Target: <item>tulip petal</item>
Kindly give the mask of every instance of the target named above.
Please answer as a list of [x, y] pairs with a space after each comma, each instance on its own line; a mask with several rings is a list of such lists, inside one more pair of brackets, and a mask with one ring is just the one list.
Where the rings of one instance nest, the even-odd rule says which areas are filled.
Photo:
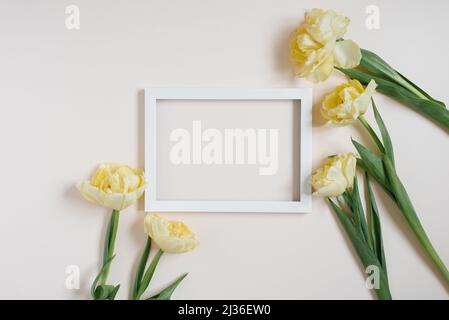
[[360, 115], [362, 115], [366, 112], [367, 108], [370, 103], [372, 97], [375, 92], [377, 85], [375, 81], [371, 80], [363, 93], [358, 97], [354, 100], [354, 105], [359, 111]]
[[305, 77], [308, 81], [315, 83], [321, 82], [327, 80], [332, 72], [333, 71], [334, 61], [333, 55], [329, 52], [327, 48], [323, 48], [314, 52], [316, 54], [310, 54], [307, 59], [304, 65], [304, 69], [300, 75], [301, 77]]
[[85, 199], [90, 202], [94, 204], [104, 205], [104, 192], [100, 191], [99, 189], [95, 187], [88, 181], [82, 181], [77, 184], [77, 188]]
[[341, 40], [343, 41], [338, 41], [335, 45], [333, 52], [335, 66], [343, 68], [353, 68], [359, 65], [362, 56], [361, 51], [358, 45], [354, 41], [350, 40]]

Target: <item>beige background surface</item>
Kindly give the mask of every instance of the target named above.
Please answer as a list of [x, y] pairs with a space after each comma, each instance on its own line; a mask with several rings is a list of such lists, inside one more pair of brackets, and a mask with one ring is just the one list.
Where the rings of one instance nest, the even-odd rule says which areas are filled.
[[[88, 298], [89, 285], [98, 268], [102, 232], [110, 211], [84, 202], [73, 186], [75, 182], [88, 176], [99, 162], [111, 160], [143, 166], [143, 126], [141, 89], [146, 86], [227, 87], [290, 87], [310, 84], [293, 78], [288, 57], [289, 37], [303, 17], [304, 10], [314, 7], [337, 9], [352, 19], [347, 37], [376, 52], [439, 99], [448, 102], [447, 76], [448, 66], [446, 33], [449, 27], [448, 1], [302, 1], [298, 0], [216, 1], [2, 1], [0, 5], [0, 107], [1, 174], [0, 273], [0, 298], [40, 298], [73, 299]], [[285, 299], [340, 298], [372, 299], [364, 284], [364, 276], [337, 222], [322, 199], [314, 199], [313, 213], [309, 215], [273, 214], [169, 214], [170, 218], [183, 218], [197, 233], [202, 245], [190, 254], [163, 256], [152, 287], [156, 290], [184, 271], [191, 272], [173, 296], [178, 299], [223, 298]], [[447, 190], [449, 154], [449, 135], [418, 114], [384, 96], [378, 95], [378, 104], [394, 140], [399, 171], [427, 230], [444, 261], [449, 264], [449, 247]], [[379, 194], [392, 294], [397, 298], [447, 299], [449, 295], [431, 269], [390, 200]], [[126, 210], [121, 217], [116, 259], [110, 276], [111, 282], [123, 284], [118, 297], [126, 298], [132, 272], [145, 238], [142, 229], [143, 212], [141, 203]], [[317, 167], [325, 156], [342, 151], [351, 151], [350, 135], [366, 143], [367, 138], [358, 127], [331, 129], [322, 127], [321, 118], [315, 113], [313, 164]], [[65, 6], [77, 4], [81, 11], [81, 30], [69, 32], [65, 27]], [[81, 272], [81, 290], [68, 290], [65, 286], [65, 267], [78, 264]], [[372, 3], [380, 7], [381, 30], [368, 30], [365, 26], [365, 8]], [[343, 78], [336, 74], [330, 80], [315, 87], [315, 102]]]

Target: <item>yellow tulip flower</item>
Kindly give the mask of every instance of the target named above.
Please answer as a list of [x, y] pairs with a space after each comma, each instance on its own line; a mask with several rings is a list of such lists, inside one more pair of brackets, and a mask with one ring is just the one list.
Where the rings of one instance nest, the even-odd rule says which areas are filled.
[[198, 246], [199, 242], [196, 238], [195, 234], [188, 228], [186, 224], [180, 221], [169, 221], [154, 213], [152, 214], [147, 214], [144, 221], [144, 230], [160, 248], [163, 251], [169, 253], [181, 253], [193, 250]]
[[359, 46], [354, 42], [350, 40], [342, 40], [341, 38], [345, 33], [350, 20], [334, 11], [324, 11], [320, 9], [314, 9], [305, 14], [305, 21], [296, 31], [294, 39], [291, 42], [291, 56], [295, 66], [296, 72], [299, 77], [304, 77], [310, 81], [315, 82], [320, 82], [326, 80], [332, 72], [334, 66], [345, 68], [353, 68], [359, 65], [361, 57], [361, 52]]
[[312, 176], [312, 185], [314, 193], [312, 194], [319, 196], [338, 196], [344, 193], [348, 189], [352, 189], [354, 178], [356, 171], [356, 157], [351, 153], [341, 153], [331, 158], [321, 167], [314, 172]]
[[143, 172], [125, 165], [107, 164], [101, 164], [92, 177], [90, 181], [83, 181], [77, 184], [77, 187], [86, 200], [92, 203], [101, 205], [119, 211], [124, 209], [136, 202], [143, 194], [145, 190], [145, 181]]
[[321, 114], [327, 121], [327, 126], [342, 126], [351, 124], [357, 121], [360, 116], [364, 115], [371, 100], [372, 96], [375, 92], [377, 85], [375, 81], [371, 80], [366, 88], [357, 80], [349, 80], [347, 83], [337, 86], [335, 90], [324, 98], [321, 108]]

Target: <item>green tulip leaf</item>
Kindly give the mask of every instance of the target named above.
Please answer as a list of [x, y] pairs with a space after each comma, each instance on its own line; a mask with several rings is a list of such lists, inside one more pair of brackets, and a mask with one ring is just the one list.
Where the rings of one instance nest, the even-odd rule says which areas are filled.
[[378, 156], [362, 145], [356, 141], [352, 139], [352, 143], [358, 152], [361, 158], [361, 161], [357, 161], [358, 165], [362, 165], [364, 170], [368, 171], [368, 172], [387, 192], [391, 194], [390, 189], [383, 165], [382, 159]]
[[96, 294], [97, 284], [103, 276], [104, 273], [110, 265], [112, 261], [115, 257], [115, 255], [111, 257], [110, 257], [102, 267], [99, 273], [94, 280], [94, 281], [91, 287], [91, 295], [95, 300]]
[[[368, 211], [369, 221], [371, 241], [372, 242], [374, 251], [379, 261], [386, 272], [387, 272], [387, 268], [383, 245], [381, 226], [378, 210], [377, 204], [375, 198], [371, 185], [369, 181], [369, 177], [367, 172], [365, 172], [365, 176], [367, 192], [368, 196]], [[388, 282], [388, 276], [387, 279]]]
[[354, 224], [359, 231], [363, 236], [364, 240], [369, 244], [370, 240], [363, 207], [361, 202], [358, 185], [358, 181], [357, 176], [354, 176], [353, 189], [351, 193], [351, 200], [352, 198], [351, 208], [353, 212]]
[[[352, 196], [349, 191], [350, 190], [346, 190], [342, 195], [344, 202], [342, 203], [340, 203], [340, 197], [337, 197], [337, 199], [342, 206], [344, 204], [347, 205], [350, 209], [352, 212]], [[352, 218], [352, 215], [351, 216]]]
[[136, 275], [134, 283], [132, 295], [134, 300], [135, 298], [136, 300], [139, 289], [145, 270], [151, 248], [152, 241], [150, 237], [148, 235], [147, 240], [144, 249], [137, 268]]
[[111, 291], [108, 298], [110, 300], [115, 300], [116, 295], [120, 287], [120, 285], [116, 285], [118, 286], [115, 286], [113, 290], [111, 290]]
[[371, 79], [375, 80], [378, 85], [377, 90], [394, 98], [430, 118], [447, 130], [449, 130], [449, 110], [441, 107], [441, 104], [432, 100], [418, 97], [417, 95], [396, 83], [388, 80], [353, 69], [336, 68], [351, 78], [359, 80], [362, 84], [367, 85]]
[[400, 85], [402, 80], [400, 76], [395, 69], [394, 69], [375, 53], [365, 49], [361, 49], [362, 57], [360, 63], [360, 69], [366, 71], [374, 76], [386, 79], [395, 82]]
[[93, 296], [94, 300], [107, 300], [109, 293], [115, 287], [111, 285], [100, 285], [98, 286], [97, 286], [94, 292], [94, 294]]
[[423, 95], [427, 98], [439, 104], [441, 107], [446, 108], [446, 106], [444, 102], [437, 100], [432, 97], [424, 91], [419, 87], [412, 82], [403, 75], [397, 71], [397, 72], [403, 79], [405, 81], [410, 85], [413, 87]]
[[427, 93], [403, 75], [393, 68], [386, 62], [376, 54], [370, 51], [365, 49], [361, 49], [362, 54], [362, 58], [360, 63], [360, 67], [361, 71], [365, 70], [369, 73], [377, 77], [385, 79], [390, 81], [406, 89], [417, 96], [418, 98], [430, 100], [437, 103], [442, 107], [445, 108], [445, 104], [444, 103], [433, 98]]
[[394, 155], [392, 142], [390, 136], [383, 120], [378, 110], [374, 101], [374, 99], [372, 99], [372, 103], [375, 120], [381, 133], [383, 143], [384, 147], [384, 152], [391, 160], [394, 165]]
[[365, 269], [369, 266], [376, 266], [379, 271], [379, 288], [375, 290], [377, 295], [379, 299], [386, 300], [390, 300], [392, 297], [389, 288], [386, 272], [383, 268], [381, 264], [372, 250], [371, 246], [367, 243], [358, 229], [354, 226], [352, 222], [338, 205], [337, 205], [329, 198], [329, 202], [352, 244], [353, 247], [357, 254]]
[[120, 285], [115, 286], [111, 285], [100, 285], [96, 287], [94, 294], [94, 300], [114, 300], [117, 293], [120, 287]]
[[170, 300], [173, 293], [182, 280], [189, 274], [187, 273], [185, 273], [178, 278], [170, 285], [157, 294], [145, 300]]
[[381, 141], [374, 130], [366, 120], [363, 116], [359, 116], [359, 118], [358, 119], [365, 128], [375, 143], [381, 153], [385, 153], [385, 149], [382, 142]]
[[140, 299], [140, 298], [147, 288], [152, 278], [159, 261], [161, 256], [162, 256], [163, 252], [162, 250], [159, 250], [154, 258], [153, 258], [140, 283], [139, 288], [137, 292], [136, 299]]

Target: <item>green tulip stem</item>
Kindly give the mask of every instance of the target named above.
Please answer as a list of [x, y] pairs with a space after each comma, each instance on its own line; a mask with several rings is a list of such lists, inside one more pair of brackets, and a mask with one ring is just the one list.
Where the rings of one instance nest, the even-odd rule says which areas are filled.
[[424, 229], [417, 215], [409, 197], [402, 183], [397, 175], [392, 163], [388, 157], [384, 157], [384, 162], [386, 171], [390, 179], [390, 181], [397, 205], [402, 212], [405, 218], [421, 245], [441, 274], [448, 286], [449, 284], [449, 272], [444, 263], [441, 259], [433, 246]]
[[430, 241], [423, 228], [420, 224], [414, 224], [410, 220], [408, 222], [419, 241], [437, 268], [441, 275], [444, 279], [447, 285], [449, 285], [449, 272], [443, 261], [442, 261], [437, 252]]
[[119, 210], [113, 210], [111, 214], [111, 218], [110, 218], [105, 237], [105, 241], [103, 257], [103, 265], [105, 266], [100, 279], [99, 284], [102, 285], [106, 284], [107, 279], [109, 274], [110, 267], [110, 263], [108, 263], [114, 255], [114, 250], [119, 221]]

